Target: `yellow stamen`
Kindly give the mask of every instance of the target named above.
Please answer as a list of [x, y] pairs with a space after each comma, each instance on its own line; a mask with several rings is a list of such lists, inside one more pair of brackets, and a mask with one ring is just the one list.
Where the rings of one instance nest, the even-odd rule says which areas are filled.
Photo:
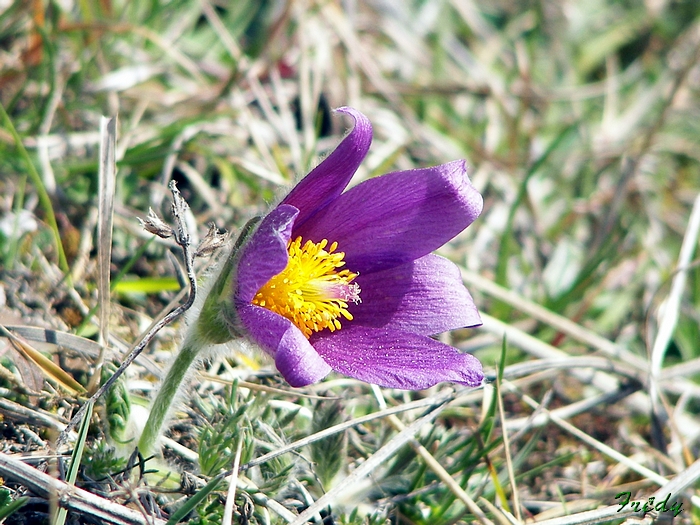
[[346, 269], [337, 270], [345, 265], [344, 252], [335, 252], [338, 243], [334, 241], [326, 251], [328, 241], [324, 239], [318, 243], [308, 241], [302, 246], [302, 238], [298, 237], [288, 244], [289, 259], [286, 268], [267, 282], [257, 293], [252, 302], [285, 317], [295, 324], [307, 338], [313, 333], [327, 328], [332, 332], [341, 328], [339, 316], [351, 321], [354, 317], [348, 310], [348, 302], [356, 303], [360, 301], [358, 284], [351, 282], [359, 275]]

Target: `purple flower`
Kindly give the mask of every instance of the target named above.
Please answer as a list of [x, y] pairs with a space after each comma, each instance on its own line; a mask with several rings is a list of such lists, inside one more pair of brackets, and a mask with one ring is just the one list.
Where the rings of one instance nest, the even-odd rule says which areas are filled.
[[355, 127], [329, 156], [296, 185], [282, 201], [260, 224], [240, 250], [233, 282], [233, 326], [274, 358], [277, 368], [290, 385], [299, 387], [319, 381], [332, 370], [370, 383], [401, 389], [425, 389], [445, 380], [477, 387], [484, 379], [479, 360], [429, 336], [445, 331], [482, 324], [479, 315], [454, 263], [430, 253], [454, 237], [477, 218], [483, 207], [482, 197], [469, 182], [464, 161], [454, 161], [440, 166], [386, 174], [366, 181], [345, 192], [345, 188], [366, 155], [372, 139], [371, 123], [362, 113], [347, 107], [336, 110], [354, 117]]

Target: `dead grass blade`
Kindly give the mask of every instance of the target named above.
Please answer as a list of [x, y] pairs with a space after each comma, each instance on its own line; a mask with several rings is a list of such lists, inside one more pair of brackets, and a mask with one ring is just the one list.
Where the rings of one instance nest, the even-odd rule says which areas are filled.
[[13, 346], [24, 358], [33, 363], [40, 369], [46, 378], [55, 382], [62, 388], [74, 396], [78, 396], [85, 393], [86, 389], [71, 376], [56, 364], [30, 345], [30, 344], [21, 338], [15, 335], [0, 324], [0, 332], [7, 336], [10, 342]]
[[108, 118], [103, 116], [100, 121], [100, 151], [98, 175], [99, 184], [98, 195], [98, 234], [97, 238], [98, 260], [98, 294], [100, 341], [102, 347], [96, 363], [95, 369], [87, 389], [92, 392], [97, 388], [101, 375], [101, 371], [104, 359], [104, 346], [109, 341], [110, 299], [110, 278], [114, 203], [116, 183], [116, 135], [117, 117]]
[[70, 509], [76, 512], [83, 513], [103, 522], [118, 525], [164, 525], [165, 521], [157, 518], [147, 517], [141, 513], [54, 478], [26, 464], [14, 457], [0, 453], [0, 473], [3, 477], [20, 483], [35, 493], [47, 499], [53, 495]]
[[340, 494], [348, 490], [355, 484], [383, 464], [403, 446], [411, 442], [414, 436], [423, 426], [432, 422], [447, 405], [444, 403], [431, 409], [426, 415], [417, 419], [393, 438], [358, 467], [346, 478], [342, 484], [337, 485], [312, 504], [293, 521], [291, 525], [303, 525], [317, 513], [333, 502]]

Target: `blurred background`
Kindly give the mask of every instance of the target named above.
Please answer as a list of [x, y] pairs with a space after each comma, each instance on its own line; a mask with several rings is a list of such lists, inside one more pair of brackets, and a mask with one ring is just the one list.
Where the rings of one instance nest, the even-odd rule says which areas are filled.
[[[467, 159], [471, 180], [486, 199], [482, 216], [440, 252], [463, 268], [465, 281], [485, 317], [484, 328], [445, 335], [445, 341], [477, 355], [494, 381], [506, 331], [506, 365], [514, 366], [549, 357], [561, 362], [510, 370], [511, 385], [501, 394], [504, 421], [496, 423], [488, 399], [470, 398], [437, 422], [421, 441], [470, 495], [496, 503], [502, 485], [520, 521], [614, 504], [621, 486], [645, 501], [659, 484], [561, 429], [527, 420], [533, 409], [522, 396], [548, 401], [550, 409], [577, 407], [565, 415], [582, 432], [664, 477], [683, 470], [699, 453], [700, 278], [692, 213], [700, 188], [700, 3], [695, 0], [604, 1], [361, 0], [236, 1], [0, 0], [0, 101], [5, 111], [0, 128], [0, 323], [47, 327], [95, 339], [97, 190], [100, 116], [118, 116], [116, 197], [112, 247], [113, 298], [110, 331], [128, 347], [182, 288], [165, 242], [155, 241], [136, 222], [150, 209], [170, 220], [168, 182], [174, 179], [193, 210], [193, 233], [203, 236], [210, 221], [234, 235], [250, 217], [263, 212], [337, 144], [351, 122], [331, 110], [348, 104], [367, 114], [374, 127], [374, 145], [352, 184], [383, 173]], [[392, 464], [359, 496], [326, 513], [336, 523], [463, 523], [477, 518], [409, 449], [401, 465]], [[316, 498], [395, 432], [383, 422], [346, 437], [340, 463], [320, 477], [307, 473], [306, 487]], [[342, 397], [323, 424], [369, 411], [373, 402], [367, 387], [345, 382], [333, 391], [334, 378], [326, 388]], [[609, 387], [571, 371], [589, 366], [575, 359], [601, 356], [610, 361]], [[9, 353], [4, 355], [4, 396], [21, 401], [11, 377], [26, 381]], [[154, 362], [163, 362], [177, 340], [177, 327], [166, 329], [150, 351]], [[136, 367], [125, 390], [148, 394], [154, 371]], [[89, 381], [91, 360], [63, 363], [82, 383]], [[514, 463], [503, 454], [505, 420], [520, 434], [511, 444]], [[61, 404], [39, 377], [34, 384], [54, 413]], [[291, 393], [268, 395], [306, 409], [317, 403]], [[22, 442], [21, 431], [5, 422], [5, 451]], [[308, 430], [278, 419], [282, 442]], [[231, 355], [233, 365], [258, 369], [257, 357]], [[387, 393], [394, 403], [406, 403], [419, 394]], [[180, 432], [198, 438], [190, 412]], [[699, 515], [688, 500], [680, 520]], [[577, 405], [606, 393], [596, 404]]]

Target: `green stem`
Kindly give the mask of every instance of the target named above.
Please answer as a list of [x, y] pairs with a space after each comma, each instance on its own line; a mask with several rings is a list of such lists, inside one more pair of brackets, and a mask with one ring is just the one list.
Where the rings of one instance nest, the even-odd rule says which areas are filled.
[[139, 450], [144, 457], [148, 457], [156, 451], [156, 447], [167, 416], [170, 412], [171, 408], [177, 397], [177, 393], [193, 363], [204, 346], [199, 338], [188, 336], [166, 376], [152, 404], [149, 416], [138, 444]]
[[218, 262], [220, 266], [218, 274], [210, 276], [215, 280], [210, 288], [206, 291], [207, 295], [202, 304], [194, 307], [193, 321], [181, 349], [166, 376], [151, 406], [150, 413], [139, 441], [138, 448], [145, 458], [157, 451], [157, 443], [167, 417], [190, 368], [203, 348], [228, 342], [240, 336], [235, 330], [231, 321], [234, 317], [233, 309], [230, 303], [230, 294], [232, 274], [235, 267], [235, 254], [245, 240], [251, 235], [260, 218], [250, 220], [243, 229], [231, 252], [228, 256]]

